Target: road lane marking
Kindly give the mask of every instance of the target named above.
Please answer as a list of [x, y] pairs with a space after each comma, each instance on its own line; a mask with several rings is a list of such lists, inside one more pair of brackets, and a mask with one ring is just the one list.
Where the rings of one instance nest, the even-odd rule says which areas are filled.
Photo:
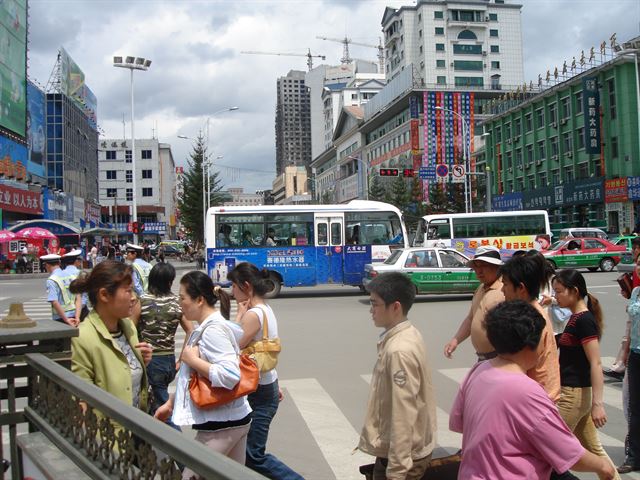
[[301, 414], [329, 466], [337, 479], [354, 480], [361, 480], [362, 476], [359, 472], [359, 467], [364, 464], [372, 463], [372, 457], [359, 451], [352, 454], [353, 449], [358, 445], [359, 435], [334, 401], [315, 378], [311, 378], [281, 381], [280, 385], [285, 388]]
[[[461, 449], [462, 441], [462, 435], [456, 432], [452, 432], [449, 428], [449, 414], [443, 409], [437, 406], [436, 405], [437, 438], [436, 438], [438, 447], [442, 448], [449, 454], [453, 454], [457, 452]], [[366, 375], [361, 375], [362, 379], [369, 384], [371, 383], [372, 374], [368, 374]]]

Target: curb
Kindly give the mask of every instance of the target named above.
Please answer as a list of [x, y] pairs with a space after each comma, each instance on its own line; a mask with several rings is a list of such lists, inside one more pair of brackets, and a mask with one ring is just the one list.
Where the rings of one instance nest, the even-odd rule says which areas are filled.
[[[49, 274], [45, 273], [26, 273], [24, 274], [0, 274], [0, 282], [10, 280], [33, 279], [44, 279], [48, 278]], [[178, 263], [168, 262], [173, 265], [176, 271], [189, 270], [197, 270], [197, 264], [185, 263]], [[92, 269], [86, 269], [83, 271], [89, 271]]]

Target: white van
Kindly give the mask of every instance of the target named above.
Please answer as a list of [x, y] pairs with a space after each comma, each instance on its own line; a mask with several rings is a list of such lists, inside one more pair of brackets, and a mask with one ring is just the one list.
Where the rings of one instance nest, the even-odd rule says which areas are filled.
[[579, 227], [577, 228], [566, 228], [561, 230], [559, 235], [559, 239], [563, 240], [567, 238], [581, 238], [588, 237], [595, 238], [608, 239], [607, 233], [602, 230], [598, 228], [586, 227]]

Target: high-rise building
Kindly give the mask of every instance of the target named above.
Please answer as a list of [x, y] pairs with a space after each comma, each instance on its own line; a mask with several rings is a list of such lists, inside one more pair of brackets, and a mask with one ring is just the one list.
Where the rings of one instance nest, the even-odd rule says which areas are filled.
[[416, 5], [402, 7], [398, 9], [387, 7], [382, 20], [386, 57], [386, 70], [387, 80], [393, 79], [403, 70], [412, 64], [428, 88], [470, 87], [492, 89], [514, 90], [524, 82], [522, 50], [521, 5], [509, 3], [505, 0], [418, 0]]
[[284, 77], [280, 77], [277, 81], [277, 98], [275, 123], [276, 143], [276, 175], [281, 175], [287, 166], [291, 165], [307, 167], [311, 160], [310, 94], [305, 84], [305, 72], [293, 70]]
[[[315, 158], [326, 150], [327, 146], [325, 141], [327, 126], [325, 121], [326, 99], [326, 87], [337, 94], [341, 88], [345, 87], [357, 77], [361, 80], [366, 79], [384, 80], [384, 75], [378, 73], [378, 65], [372, 61], [355, 59], [352, 63], [335, 66], [323, 65], [314, 68], [305, 74], [305, 85], [309, 88], [310, 98], [311, 130], [312, 158]], [[336, 105], [336, 118], [343, 105]], [[331, 128], [335, 125], [335, 121], [331, 126]]]
[[72, 98], [62, 93], [47, 93], [46, 98], [47, 107], [46, 114], [47, 135], [46, 168], [48, 187], [54, 190], [61, 190], [69, 194], [94, 202], [98, 199], [98, 160], [97, 156], [98, 138], [98, 133], [95, 126]]

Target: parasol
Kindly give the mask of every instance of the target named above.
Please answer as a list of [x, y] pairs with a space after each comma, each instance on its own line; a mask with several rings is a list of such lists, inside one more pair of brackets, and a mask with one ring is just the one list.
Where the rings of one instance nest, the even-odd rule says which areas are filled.
[[34, 227], [30, 228], [26, 228], [16, 232], [16, 235], [25, 239], [55, 239], [57, 238], [54, 234], [47, 230], [39, 227]]

